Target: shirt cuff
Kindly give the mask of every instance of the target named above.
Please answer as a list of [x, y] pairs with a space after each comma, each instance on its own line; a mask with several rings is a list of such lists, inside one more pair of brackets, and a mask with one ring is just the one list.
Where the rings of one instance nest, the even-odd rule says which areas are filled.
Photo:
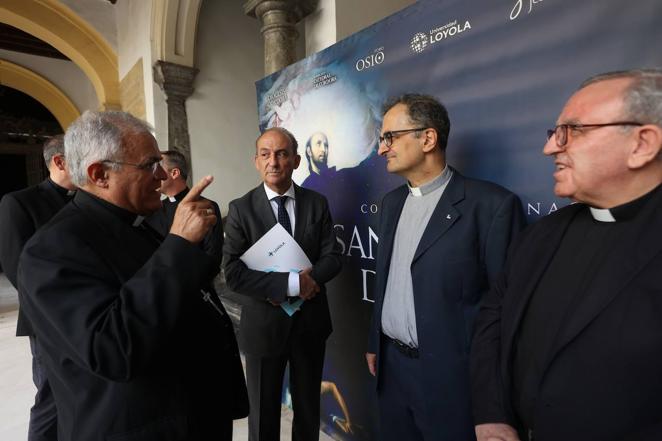
[[287, 297], [298, 297], [300, 293], [300, 289], [299, 274], [298, 272], [289, 272], [288, 282]]

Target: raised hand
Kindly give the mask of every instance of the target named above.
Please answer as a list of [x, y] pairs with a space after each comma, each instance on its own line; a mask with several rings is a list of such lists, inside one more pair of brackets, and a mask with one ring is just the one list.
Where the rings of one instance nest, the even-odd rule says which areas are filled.
[[170, 231], [171, 234], [177, 235], [193, 243], [197, 243], [201, 241], [218, 220], [216, 216], [211, 202], [202, 198], [201, 193], [213, 180], [213, 176], [206, 176], [197, 183], [182, 200], [178, 205]]

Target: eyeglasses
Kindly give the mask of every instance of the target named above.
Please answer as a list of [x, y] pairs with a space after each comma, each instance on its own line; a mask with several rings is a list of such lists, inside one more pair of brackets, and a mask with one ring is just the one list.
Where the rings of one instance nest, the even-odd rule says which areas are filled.
[[547, 137], [548, 141], [552, 136], [555, 136], [556, 143], [558, 147], [565, 147], [568, 141], [568, 130], [581, 131], [588, 129], [615, 126], [642, 126], [645, 124], [631, 121], [623, 121], [621, 122], [617, 122], [598, 124], [561, 124], [556, 126], [552, 129], [547, 130]]
[[379, 142], [384, 144], [387, 147], [391, 147], [393, 143], [394, 135], [398, 135], [399, 136], [406, 133], [414, 132], [424, 130], [428, 127], [423, 127], [421, 128], [417, 128], [398, 130], [385, 132], [383, 135], [379, 137]]
[[110, 160], [104, 160], [99, 162], [104, 163], [122, 165], [126, 165], [131, 166], [137, 169], [145, 171], [150, 171], [155, 176], [160, 167], [161, 160], [156, 158], [141, 164]]

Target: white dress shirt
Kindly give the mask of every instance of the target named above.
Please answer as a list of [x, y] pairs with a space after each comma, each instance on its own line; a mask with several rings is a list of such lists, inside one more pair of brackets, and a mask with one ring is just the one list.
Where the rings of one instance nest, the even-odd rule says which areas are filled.
[[[296, 220], [296, 201], [294, 187], [293, 182], [284, 194], [279, 194], [271, 189], [264, 183], [264, 187], [267, 197], [270, 202], [272, 210], [276, 219], [278, 219], [278, 203], [275, 198], [282, 196], [287, 196], [288, 198], [285, 202], [285, 208], [289, 217], [292, 230], [292, 235], [294, 236]], [[299, 274], [295, 272], [289, 272], [287, 296], [290, 297], [298, 297], [300, 292]]]

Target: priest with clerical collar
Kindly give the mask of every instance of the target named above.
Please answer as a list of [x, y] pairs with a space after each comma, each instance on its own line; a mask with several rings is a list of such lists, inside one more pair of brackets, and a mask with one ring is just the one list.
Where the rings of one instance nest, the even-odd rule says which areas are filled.
[[662, 319], [662, 69], [606, 73], [587, 79], [565, 105], [542, 152], [555, 160], [555, 194], [577, 202], [531, 225], [512, 246], [505, 271], [481, 307], [473, 343], [472, 356], [473, 405], [478, 440], [551, 440], [641, 440], [662, 439]]
[[172, 224], [164, 238], [142, 220], [162, 207], [157, 189], [166, 178], [158, 146], [148, 124], [123, 111], [87, 111], [69, 126], [64, 140], [65, 156], [72, 182], [79, 189], [71, 200], [26, 242], [19, 261], [17, 278], [20, 304], [32, 326], [41, 351], [41, 357], [57, 410], [57, 439], [61, 441], [152, 440], [232, 440], [233, 420], [248, 415], [248, 405], [243, 372], [231, 321], [219, 300], [207, 286], [218, 269], [217, 262], [198, 245], [218, 221], [211, 203], [200, 195], [213, 180], [211, 176], [201, 179], [179, 203]]
[[[174, 150], [161, 151], [161, 165], [165, 172], [165, 178], [158, 189], [162, 196], [162, 205], [160, 209], [149, 216], [146, 220], [149, 225], [158, 231], [161, 235], [166, 236], [172, 225], [178, 205], [190, 191], [187, 182], [190, 169], [186, 158], [181, 152]], [[224, 236], [222, 222], [217, 222], [208, 232], [199, 245], [207, 254], [215, 260], [215, 270], [214, 277], [219, 273], [222, 259], [223, 238]], [[210, 203], [216, 217], [220, 220], [221, 216], [220, 208], [216, 202], [203, 198]]]

